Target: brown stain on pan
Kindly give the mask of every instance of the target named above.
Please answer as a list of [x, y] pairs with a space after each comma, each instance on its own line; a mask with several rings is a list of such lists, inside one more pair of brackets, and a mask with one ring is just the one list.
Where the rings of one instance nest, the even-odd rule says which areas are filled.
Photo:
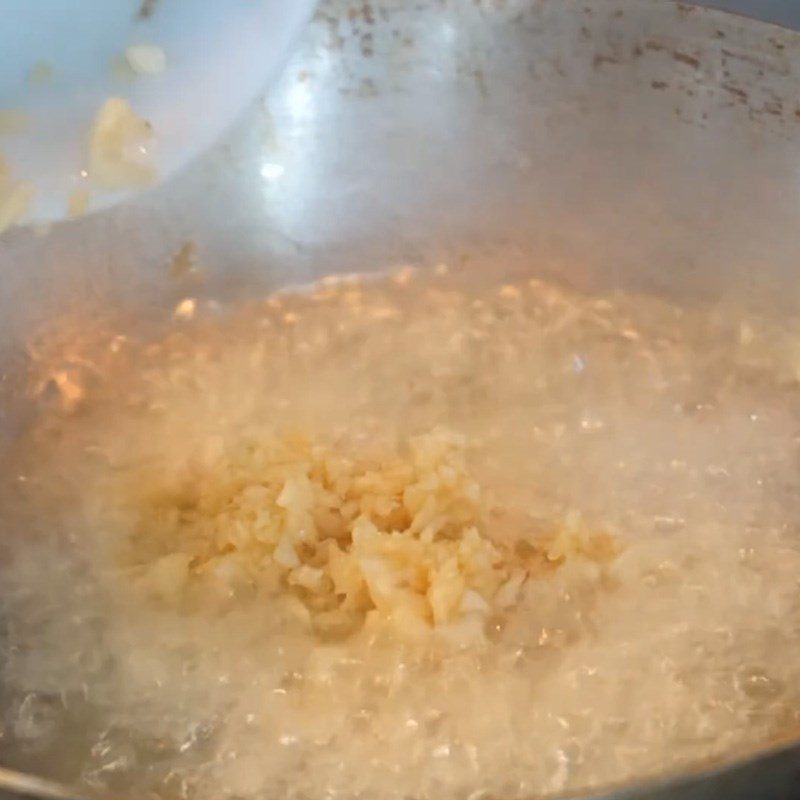
[[672, 55], [675, 60], [680, 63], [686, 64], [696, 69], [699, 69], [701, 64], [700, 60], [696, 57], [679, 51], [674, 51]]

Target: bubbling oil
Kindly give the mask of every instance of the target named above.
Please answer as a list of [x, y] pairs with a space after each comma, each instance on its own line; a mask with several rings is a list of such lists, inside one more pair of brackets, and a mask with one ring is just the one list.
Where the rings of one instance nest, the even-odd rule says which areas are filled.
[[[538, 279], [501, 286], [460, 280], [441, 271], [435, 276], [404, 271], [380, 281], [334, 280], [222, 311], [197, 303], [159, 336], [120, 332], [110, 323], [81, 338], [64, 329], [34, 352], [31, 383], [39, 413], [5, 461], [3, 485], [1, 761], [41, 772], [91, 790], [139, 797], [224, 798], [520, 798], [641, 778], [793, 736], [800, 722], [800, 483], [797, 470], [800, 362], [797, 321], [769, 321], [717, 306], [685, 308], [638, 295], [589, 296]], [[133, 591], [130, 567], [118, 559], [141, 517], [121, 488], [138, 475], [175, 475], [198, 453], [233, 447], [254, 430], [305, 435], [351, 454], [401, 450], [409, 438], [443, 426], [465, 437], [470, 472], [490, 501], [485, 530], [496, 541], [523, 541], [568, 519], [615, 537], [617, 556], [605, 566], [578, 560], [527, 578], [513, 610], [486, 616], [481, 642], [443, 642], [375, 628], [369, 634], [323, 638], [286, 604], [225, 586], [213, 604], [199, 608], [152, 602]]]

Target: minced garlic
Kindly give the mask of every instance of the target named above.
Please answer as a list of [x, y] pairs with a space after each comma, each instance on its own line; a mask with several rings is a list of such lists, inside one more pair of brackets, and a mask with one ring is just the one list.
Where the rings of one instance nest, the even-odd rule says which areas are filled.
[[33, 188], [30, 183], [14, 179], [4, 158], [0, 155], [0, 233], [20, 221], [27, 212], [33, 197]]
[[136, 75], [147, 76], [151, 76], [158, 75], [164, 72], [166, 68], [166, 56], [164, 51], [161, 47], [151, 44], [136, 44], [128, 47], [125, 52], [125, 58], [130, 68]]
[[149, 144], [152, 137], [152, 129], [149, 123], [135, 114], [126, 100], [112, 97], [107, 100], [97, 113], [91, 130], [89, 150], [90, 176], [95, 184], [106, 189], [117, 189], [150, 184], [155, 180], [156, 173], [150, 157]]
[[23, 134], [28, 130], [30, 122], [28, 114], [21, 110], [0, 108], [0, 136], [14, 136]]
[[[533, 566], [489, 539], [485, 528], [483, 494], [467, 470], [464, 438], [440, 428], [410, 441], [407, 455], [360, 462], [337, 454], [302, 437], [246, 441], [234, 450], [212, 452], [174, 480], [147, 478], [140, 497], [141, 515], [128, 557], [143, 567], [139, 585], [168, 604], [206, 598], [212, 586], [229, 596], [246, 587], [270, 586], [270, 590], [296, 596], [307, 610], [302, 615], [319, 634], [330, 637], [350, 634], [365, 625], [387, 624], [403, 636], [420, 637], [435, 631], [461, 644], [480, 640], [490, 611], [513, 606]], [[570, 556], [602, 560], [612, 553], [576, 531], [555, 534], [532, 548], [541, 564], [554, 569]]]

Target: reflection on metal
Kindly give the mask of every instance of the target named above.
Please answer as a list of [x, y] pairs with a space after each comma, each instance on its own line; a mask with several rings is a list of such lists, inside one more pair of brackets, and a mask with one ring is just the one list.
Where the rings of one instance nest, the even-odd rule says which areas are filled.
[[11, 800], [15, 798], [43, 798], [47, 800], [82, 800], [81, 796], [68, 788], [56, 783], [16, 772], [11, 770], [0, 767], [0, 799], [7, 797]]
[[285, 172], [285, 168], [283, 165], [271, 162], [265, 162], [260, 169], [260, 173], [263, 178], [268, 181], [278, 180]]

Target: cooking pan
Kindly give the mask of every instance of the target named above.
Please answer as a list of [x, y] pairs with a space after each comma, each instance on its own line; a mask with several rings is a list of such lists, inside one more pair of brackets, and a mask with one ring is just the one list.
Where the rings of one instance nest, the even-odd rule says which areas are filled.
[[[589, 292], [618, 289], [662, 296], [678, 303], [734, 301], [758, 312], [800, 312], [798, 210], [800, 206], [800, 35], [748, 19], [660, 0], [376, 0], [357, 2], [324, 2], [281, 81], [215, 150], [173, 180], [125, 206], [52, 229], [17, 229], [0, 239], [0, 351], [4, 373], [0, 388], [0, 444], [7, 445], [25, 422], [25, 341], [30, 332], [57, 313], [112, 307], [156, 317], [168, 315], [187, 290], [167, 269], [174, 255], [189, 245], [205, 277], [192, 293], [221, 301], [338, 272], [371, 272], [406, 264], [470, 261], [505, 276], [536, 273]], [[789, 739], [641, 785], [592, 789], [591, 796], [622, 798], [787, 798], [800, 796], [800, 745]], [[58, 754], [32, 765], [0, 739], [0, 763], [58, 778]]]

